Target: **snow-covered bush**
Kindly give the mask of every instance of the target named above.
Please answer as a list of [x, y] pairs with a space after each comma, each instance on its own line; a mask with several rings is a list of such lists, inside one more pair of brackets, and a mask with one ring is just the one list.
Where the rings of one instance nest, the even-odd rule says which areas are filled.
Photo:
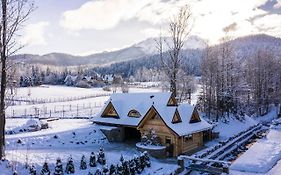
[[63, 167], [62, 162], [60, 158], [57, 158], [56, 163], [54, 175], [63, 175]]
[[42, 168], [40, 175], [50, 175], [50, 172], [49, 167], [47, 162], [45, 162]]
[[95, 152], [91, 152], [89, 164], [90, 167], [95, 167], [96, 165], [96, 157], [94, 153]]
[[86, 160], [84, 155], [83, 155], [80, 162], [80, 169], [84, 170], [87, 169], [87, 165]]
[[102, 164], [100, 165], [105, 165], [106, 164], [106, 160], [104, 151], [102, 147], [101, 147], [99, 151], [97, 159], [98, 163]]
[[145, 133], [142, 137], [141, 140], [141, 144], [147, 146], [147, 145], [162, 146], [160, 139], [157, 135], [155, 131], [152, 129], [151, 129], [147, 132], [149, 133]]
[[73, 174], [75, 171], [74, 163], [73, 162], [72, 157], [69, 157], [68, 161], [66, 165], [66, 170], [64, 171], [68, 174]]
[[29, 175], [36, 175], [36, 168], [33, 163], [29, 168]]

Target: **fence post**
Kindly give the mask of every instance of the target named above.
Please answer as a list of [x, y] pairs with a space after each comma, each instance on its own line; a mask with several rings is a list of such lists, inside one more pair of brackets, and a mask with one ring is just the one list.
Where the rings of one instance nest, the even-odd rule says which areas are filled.
[[78, 103], [77, 105], [77, 116], [78, 118], [79, 108]]
[[64, 106], [63, 104], [63, 109], [62, 114], [63, 112], [63, 119], [64, 117]]
[[51, 118], [51, 111], [50, 109], [50, 113], [49, 117]]

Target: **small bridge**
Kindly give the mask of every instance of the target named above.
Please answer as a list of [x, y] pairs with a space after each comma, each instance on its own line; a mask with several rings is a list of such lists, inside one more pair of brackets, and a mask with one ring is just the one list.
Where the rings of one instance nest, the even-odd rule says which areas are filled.
[[[229, 166], [232, 164], [229, 162], [216, 160], [208, 159], [201, 159], [189, 156], [188, 156], [183, 155], [178, 157], [178, 163], [181, 168], [179, 170], [178, 168], [178, 173], [183, 172], [185, 168], [189, 170], [191, 173], [191, 171], [195, 171], [204, 172], [212, 174], [219, 175], [223, 173], [229, 173]], [[187, 161], [184, 161], [185, 160]]]

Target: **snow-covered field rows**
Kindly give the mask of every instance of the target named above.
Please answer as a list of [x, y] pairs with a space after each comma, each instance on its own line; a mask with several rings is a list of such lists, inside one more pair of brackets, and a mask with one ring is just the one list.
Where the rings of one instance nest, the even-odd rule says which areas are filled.
[[[104, 91], [100, 88], [94, 88], [88, 89], [72, 87], [62, 86], [49, 86], [43, 85], [39, 87], [23, 88], [17, 88], [17, 96], [14, 98], [18, 98], [22, 97], [28, 99], [43, 99], [52, 101], [56, 101], [56, 99], [71, 98], [77, 97], [78, 100], [74, 100], [63, 102], [42, 103], [36, 104], [22, 104], [10, 106], [6, 109], [6, 113], [7, 117], [39, 117], [43, 118], [54, 117], [64, 118], [83, 117], [89, 117], [93, 116], [99, 112], [104, 103], [109, 97], [112, 92], [108, 92]], [[161, 90], [157, 88], [130, 88], [128, 92], [154, 92]], [[108, 94], [108, 96], [104, 96], [91, 98], [79, 99], [78, 96], [86, 96], [91, 94]], [[117, 89], [117, 92], [120, 92], [120, 89]], [[27, 94], [30, 93], [30, 96]]]

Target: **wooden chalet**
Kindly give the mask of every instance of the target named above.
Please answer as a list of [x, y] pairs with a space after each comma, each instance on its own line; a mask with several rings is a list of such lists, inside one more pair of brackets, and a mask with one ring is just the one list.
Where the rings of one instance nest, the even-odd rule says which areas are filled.
[[134, 139], [136, 141], [140, 140], [141, 136], [153, 129], [161, 141], [162, 145], [166, 146], [167, 156], [177, 156], [181, 154], [194, 151], [203, 146], [205, 140], [209, 139], [210, 133], [212, 126], [199, 116], [199, 114], [194, 106], [187, 104], [182, 104], [178, 105], [176, 100], [172, 93], [161, 93], [157, 92], [155, 93], [118, 93], [112, 94], [109, 100], [108, 100], [98, 116], [93, 119], [94, 123], [98, 124], [103, 132], [107, 137], [109, 141], [121, 141]]

